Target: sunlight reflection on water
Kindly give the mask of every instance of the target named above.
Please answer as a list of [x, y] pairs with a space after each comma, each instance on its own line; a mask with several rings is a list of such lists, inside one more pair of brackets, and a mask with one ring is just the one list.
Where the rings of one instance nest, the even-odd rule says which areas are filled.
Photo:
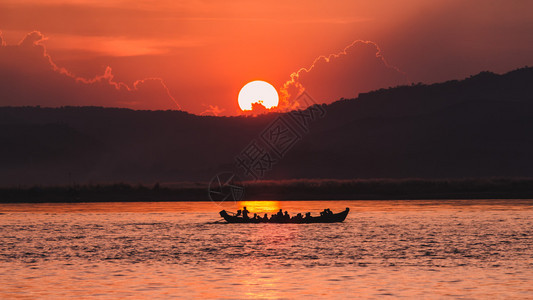
[[269, 212], [281, 208], [293, 213], [310, 211], [314, 214], [327, 207], [336, 212], [350, 206], [351, 212], [346, 221], [340, 224], [215, 224], [220, 208], [208, 202], [158, 203], [13, 204], [0, 206], [0, 269], [0, 298], [28, 297], [139, 297], [162, 298], [175, 297], [241, 298], [348, 297], [380, 297], [384, 295], [415, 297], [427, 296], [528, 298], [533, 296], [533, 281], [532, 200], [449, 200], [445, 201], [308, 201], [227, 203], [233, 211], [245, 204], [252, 213]]

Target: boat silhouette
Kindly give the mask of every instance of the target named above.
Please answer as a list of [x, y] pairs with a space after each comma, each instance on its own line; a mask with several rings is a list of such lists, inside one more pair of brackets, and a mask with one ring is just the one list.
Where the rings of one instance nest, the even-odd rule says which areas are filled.
[[225, 210], [220, 211], [220, 216], [229, 223], [289, 223], [294, 224], [317, 223], [332, 223], [343, 222], [346, 218], [349, 212], [349, 208], [347, 208], [343, 211], [338, 213], [323, 214], [319, 216], [312, 216], [308, 214], [304, 217], [300, 216], [302, 215], [292, 217], [292, 218], [273, 216], [269, 219], [259, 218], [247, 218], [240, 216], [231, 215]]

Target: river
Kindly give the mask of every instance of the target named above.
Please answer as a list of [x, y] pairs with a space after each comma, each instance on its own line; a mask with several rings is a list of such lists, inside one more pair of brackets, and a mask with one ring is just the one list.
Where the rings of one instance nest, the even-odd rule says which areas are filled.
[[[256, 298], [267, 299], [316, 297], [333, 299], [344, 298], [420, 297], [457, 298], [533, 298], [533, 200], [429, 200], [423, 201], [268, 201], [225, 202], [221, 205], [210, 202], [162, 202], [52, 204], [0, 204], [0, 298], [125, 298]], [[350, 206], [351, 211], [344, 223], [330, 224], [221, 224], [218, 212], [223, 208], [234, 211], [245, 205], [252, 212], [271, 213], [281, 209], [294, 213], [312, 212], [314, 216], [326, 207], [337, 213]]]

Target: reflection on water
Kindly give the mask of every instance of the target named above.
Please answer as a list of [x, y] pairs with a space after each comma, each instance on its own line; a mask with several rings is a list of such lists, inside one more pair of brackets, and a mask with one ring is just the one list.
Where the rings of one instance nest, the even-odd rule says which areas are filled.
[[238, 208], [247, 207], [248, 210], [253, 213], [257, 213], [260, 215], [264, 215], [262, 214], [267, 213], [269, 214], [277, 212], [281, 207], [280, 201], [239, 201], [238, 204]]
[[228, 209], [236, 210], [244, 205], [252, 212], [274, 212], [280, 208], [293, 213], [310, 211], [315, 214], [327, 207], [336, 212], [350, 206], [351, 212], [346, 221], [340, 224], [217, 224], [219, 207], [208, 202], [158, 203], [113, 203], [0, 205], [0, 298], [31, 297], [134, 297], [167, 298], [171, 296], [221, 298], [284, 298], [305, 297], [338, 298], [339, 294], [348, 297], [381, 297], [385, 295], [413, 297], [496, 297], [529, 298], [533, 296], [532, 270], [533, 266], [533, 200], [468, 201], [446, 200], [442, 201], [307, 201], [226, 203]]

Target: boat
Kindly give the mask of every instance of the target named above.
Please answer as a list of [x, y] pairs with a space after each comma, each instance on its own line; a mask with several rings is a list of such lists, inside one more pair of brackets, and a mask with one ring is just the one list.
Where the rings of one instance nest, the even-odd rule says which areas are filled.
[[245, 218], [241, 216], [230, 215], [226, 210], [220, 211], [220, 216], [228, 223], [288, 223], [295, 224], [318, 223], [332, 223], [343, 222], [346, 218], [349, 212], [349, 208], [346, 208], [345, 210], [339, 213], [324, 214], [320, 216], [310, 216], [300, 217], [296, 216], [291, 218], [285, 217], [280, 217], [274, 216], [267, 220], [260, 218]]

